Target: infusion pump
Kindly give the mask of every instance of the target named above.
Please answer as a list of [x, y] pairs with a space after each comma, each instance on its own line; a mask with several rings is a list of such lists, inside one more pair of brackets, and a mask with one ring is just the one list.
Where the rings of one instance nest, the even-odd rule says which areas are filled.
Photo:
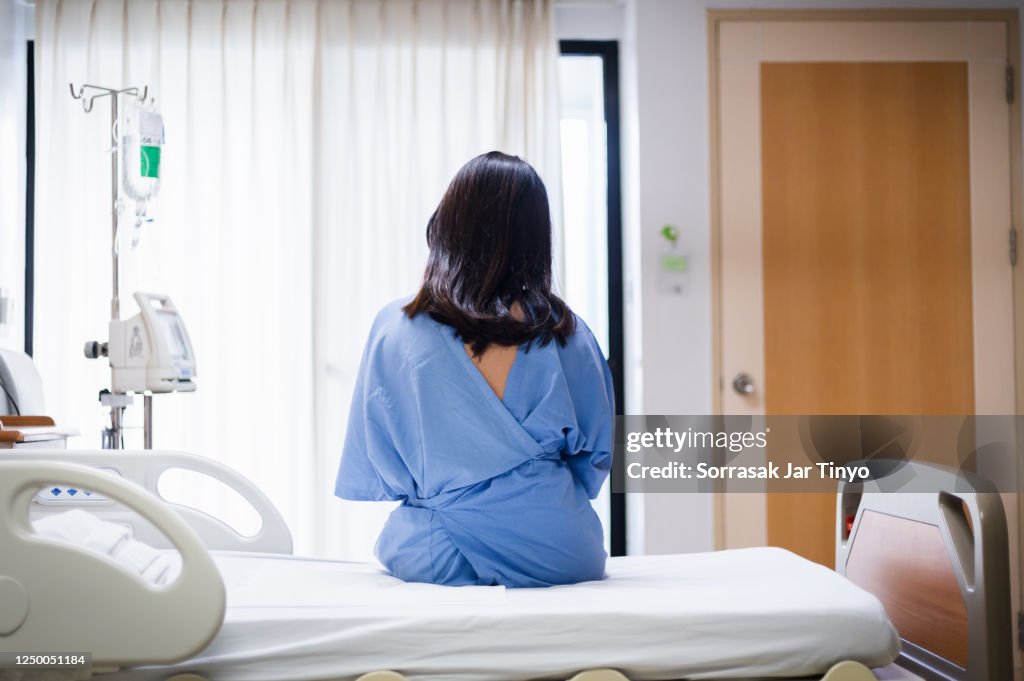
[[128, 319], [111, 321], [109, 325], [109, 340], [104, 354], [101, 347], [91, 351], [87, 343], [86, 355], [107, 354], [112, 372], [112, 389], [113, 393], [143, 392], [160, 393], [195, 390], [196, 363], [192, 346], [184, 323], [169, 296], [136, 292], [134, 297], [140, 309], [139, 313]]

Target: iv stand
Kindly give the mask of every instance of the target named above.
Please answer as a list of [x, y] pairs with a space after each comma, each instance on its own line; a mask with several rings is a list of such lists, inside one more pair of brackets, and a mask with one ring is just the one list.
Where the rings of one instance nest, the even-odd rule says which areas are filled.
[[[117, 240], [120, 199], [120, 175], [119, 140], [115, 137], [111, 155], [111, 215], [112, 245], [111, 249], [112, 277], [111, 321], [119, 321], [119, 252]], [[81, 85], [76, 92], [73, 84], [69, 83], [70, 92], [73, 99], [82, 101], [84, 112], [91, 112], [96, 99], [110, 96], [111, 108], [111, 134], [115, 133], [119, 115], [119, 96], [124, 95], [135, 96], [140, 102], [145, 101], [148, 95], [148, 86], [143, 87], [141, 96], [137, 87], [115, 89], [88, 84]], [[102, 448], [107, 449], [123, 449], [124, 411], [134, 401], [130, 394], [102, 390], [99, 402], [110, 409], [110, 426], [103, 431]], [[152, 395], [144, 395], [144, 442], [147, 449], [152, 447]], [[108, 343], [87, 342], [84, 352], [89, 359], [108, 355]]]

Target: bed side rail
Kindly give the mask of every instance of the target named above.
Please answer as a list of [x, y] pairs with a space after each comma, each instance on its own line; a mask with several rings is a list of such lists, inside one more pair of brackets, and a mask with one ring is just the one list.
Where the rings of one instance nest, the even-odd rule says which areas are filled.
[[[225, 606], [225, 588], [216, 566], [201, 541], [180, 516], [140, 486], [115, 475], [73, 463], [46, 461], [12, 461], [2, 456], [0, 466], [0, 652], [90, 652], [94, 666], [124, 666], [146, 663], [168, 663], [192, 657], [210, 642], [222, 624]], [[182, 568], [172, 583], [152, 586], [111, 559], [96, 552], [44, 538], [33, 531], [28, 512], [40, 487], [49, 484], [74, 485], [96, 491], [135, 510], [166, 535], [181, 556]]]
[[[887, 462], [875, 460], [866, 463], [875, 471], [890, 466], [890, 474], [862, 483], [842, 482], [839, 487], [837, 509], [836, 570], [880, 599], [903, 640], [900, 664], [927, 678], [948, 681], [990, 681], [1013, 678], [1008, 541], [1006, 518], [1002, 499], [991, 484], [979, 477], [942, 466], [916, 462]], [[909, 492], [900, 489], [930, 490]]]
[[[162, 500], [188, 523], [209, 550], [222, 550], [290, 554], [293, 547], [291, 534], [281, 514], [267, 496], [249, 480], [229, 467], [207, 458], [182, 452], [154, 450], [33, 450], [16, 450], [0, 455], [0, 460], [34, 462], [45, 460], [67, 462], [103, 469], [139, 485]], [[260, 530], [252, 536], [244, 536], [222, 521], [198, 509], [173, 503], [163, 498], [158, 489], [158, 482], [165, 471], [179, 469], [205, 475], [221, 482], [239, 494], [259, 515], [261, 522]], [[36, 519], [76, 508], [86, 510], [105, 520], [130, 526], [136, 539], [157, 548], [169, 548], [164, 536], [144, 518], [121, 505], [80, 493], [70, 498], [65, 492], [58, 503], [32, 503], [32, 518]]]

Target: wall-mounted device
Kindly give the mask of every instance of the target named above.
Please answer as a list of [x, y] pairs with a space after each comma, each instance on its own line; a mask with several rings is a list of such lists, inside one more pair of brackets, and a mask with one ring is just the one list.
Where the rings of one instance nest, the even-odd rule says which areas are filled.
[[5, 338], [8, 334], [9, 329], [13, 323], [13, 300], [8, 289], [0, 288], [0, 338]]
[[684, 294], [688, 284], [688, 274], [690, 267], [690, 255], [683, 250], [679, 242], [680, 235], [678, 228], [670, 224], [666, 224], [659, 230], [659, 234], [662, 238], [659, 243], [657, 281], [658, 289], [661, 293], [674, 294]]

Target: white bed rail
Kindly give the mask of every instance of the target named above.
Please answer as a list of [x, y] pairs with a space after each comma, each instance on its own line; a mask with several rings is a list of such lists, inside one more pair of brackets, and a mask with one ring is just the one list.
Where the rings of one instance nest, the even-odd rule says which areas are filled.
[[[290, 554], [293, 546], [290, 532], [282, 516], [267, 496], [249, 480], [234, 470], [208, 458], [182, 452], [153, 450], [34, 450], [4, 452], [0, 460], [25, 462], [56, 461], [78, 464], [109, 471], [140, 486], [159, 498], [182, 517], [198, 535], [209, 550], [219, 550]], [[260, 515], [261, 528], [254, 536], [244, 536], [222, 521], [198, 509], [174, 503], [164, 498], [157, 487], [160, 479], [168, 470], [179, 469], [208, 476], [222, 483], [240, 495]], [[169, 548], [165, 537], [144, 518], [121, 505], [80, 493], [73, 497], [64, 494], [59, 503], [33, 503], [31, 517], [35, 519], [77, 508], [88, 511], [104, 520], [131, 526], [134, 538], [156, 548]]]
[[[199, 537], [176, 512], [138, 485], [106, 472], [74, 463], [37, 460], [12, 460], [7, 456], [0, 457], [0, 652], [89, 652], [96, 667], [176, 662], [196, 654], [210, 642], [222, 624], [225, 606], [225, 589], [220, 574]], [[154, 587], [111, 559], [96, 552], [44, 538], [33, 531], [28, 512], [41, 485], [62, 484], [93, 490], [136, 511], [167, 537], [181, 555], [182, 566], [175, 580], [168, 584]]]

